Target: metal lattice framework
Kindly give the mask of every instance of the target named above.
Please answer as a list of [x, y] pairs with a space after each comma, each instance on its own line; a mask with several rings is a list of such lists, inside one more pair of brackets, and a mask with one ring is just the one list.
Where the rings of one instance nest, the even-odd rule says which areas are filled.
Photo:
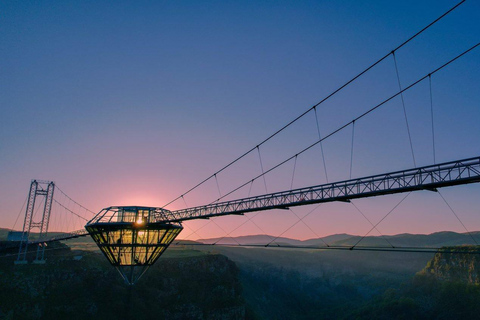
[[348, 201], [352, 199], [422, 190], [429, 190], [434, 191], [438, 188], [480, 182], [480, 157], [466, 159], [388, 173], [297, 189], [267, 194], [258, 196], [194, 207], [170, 212], [168, 222], [179, 222], [187, 220], [245, 213], [250, 212], [274, 209], [286, 209], [290, 207], [333, 201]]
[[174, 240], [183, 228], [180, 223], [173, 223], [165, 222], [165, 218], [164, 214], [170, 211], [157, 208], [134, 206], [126, 206], [124, 207], [111, 207], [104, 209], [97, 214], [93, 219], [89, 221], [85, 227], [88, 232], [110, 263], [115, 266], [128, 285], [133, 285], [162, 254]]
[[[33, 228], [39, 228], [39, 240], [47, 237], [50, 215], [55, 187], [54, 183], [50, 181], [32, 180], [29, 191], [28, 202], [24, 222], [22, 234], [22, 238], [20, 242], [18, 256], [16, 262], [18, 264], [28, 263], [26, 259], [30, 233]], [[45, 200], [43, 204], [42, 217], [40, 222], [35, 222], [34, 214], [37, 203], [36, 201], [38, 197], [45, 197]], [[42, 244], [37, 247], [37, 253], [34, 262], [37, 263], [44, 263], [44, 254], [45, 248]]]
[[84, 229], [79, 229], [81, 230], [77, 230], [70, 232], [63, 233], [52, 237], [48, 237], [46, 236], [42, 238], [36, 239], [38, 240], [29, 241], [28, 244], [40, 244], [53, 241], [59, 241], [71, 239], [86, 236], [88, 235], [88, 231]]

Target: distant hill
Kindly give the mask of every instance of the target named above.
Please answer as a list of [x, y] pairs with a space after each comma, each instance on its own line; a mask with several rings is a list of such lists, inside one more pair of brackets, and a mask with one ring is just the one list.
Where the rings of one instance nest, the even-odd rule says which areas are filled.
[[[480, 232], [473, 232], [469, 234], [444, 231], [442, 232], [438, 232], [426, 235], [422, 234], [402, 234], [382, 237], [380, 236], [372, 236], [366, 237], [357, 245], [362, 246], [390, 246], [392, 245], [396, 247], [440, 247], [447, 246], [470, 245], [476, 244], [472, 237], [478, 242], [480, 243]], [[333, 242], [331, 246], [350, 246], [355, 244], [362, 238], [358, 236], [351, 236], [353, 237]]]
[[207, 244], [230, 245], [265, 245], [269, 243], [273, 240], [272, 246], [275, 244], [282, 246], [292, 246], [321, 247], [327, 244], [330, 246], [353, 246], [360, 240], [357, 246], [404, 247], [435, 247], [465, 245], [474, 245], [476, 244], [472, 237], [480, 244], [480, 231], [468, 233], [459, 233], [447, 231], [443, 231], [426, 235], [424, 234], [403, 234], [383, 236], [368, 236], [362, 239], [361, 236], [345, 234], [336, 234], [320, 238], [304, 240], [305, 241], [282, 237], [276, 238], [270, 235], [254, 235], [234, 237], [200, 239], [196, 241]]
[[269, 243], [275, 239], [274, 243], [278, 244], [299, 246], [304, 245], [304, 241], [293, 239], [280, 237], [276, 239], [274, 236], [266, 235], [247, 235], [249, 236], [230, 237], [218, 238], [200, 239], [195, 241], [207, 244], [211, 244], [215, 243], [221, 245], [219, 244], [230, 245], [265, 245]]
[[[430, 234], [410, 234], [406, 233], [402, 234], [382, 236], [367, 236], [359, 242], [358, 246], [393, 247], [431, 247], [433, 248], [446, 246], [473, 245], [480, 244], [480, 231], [468, 233], [459, 233], [448, 231], [443, 231]], [[276, 238], [275, 236], [262, 234], [235, 237], [211, 238], [195, 240], [197, 242], [206, 244], [229, 245], [265, 245], [274, 240], [270, 245], [287, 246], [323, 247], [327, 244], [330, 246], [354, 246], [362, 237], [343, 233], [305, 240], [301, 240], [283, 237]], [[75, 248], [87, 249], [87, 247], [92, 249], [96, 248], [92, 239], [88, 236], [68, 240], [68, 245]], [[4, 228], [0, 228], [0, 241], [5, 241], [10, 230]], [[57, 236], [63, 234], [59, 232], [49, 232], [49, 236]], [[31, 233], [31, 240], [36, 237], [38, 233]], [[475, 244], [474, 238], [477, 242]], [[185, 240], [180, 241], [185, 242]]]

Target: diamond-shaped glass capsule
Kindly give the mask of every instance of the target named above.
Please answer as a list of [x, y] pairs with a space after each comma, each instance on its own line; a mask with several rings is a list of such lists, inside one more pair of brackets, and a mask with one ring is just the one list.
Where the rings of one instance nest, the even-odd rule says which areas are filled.
[[100, 249], [114, 267], [115, 266], [127, 283], [131, 285], [135, 284], [138, 280], [145, 272], [160, 256], [173, 241], [183, 228], [180, 223], [174, 223], [168, 222], [170, 215], [170, 211], [161, 208], [141, 207], [110, 207], [103, 210], [89, 222], [85, 227]]

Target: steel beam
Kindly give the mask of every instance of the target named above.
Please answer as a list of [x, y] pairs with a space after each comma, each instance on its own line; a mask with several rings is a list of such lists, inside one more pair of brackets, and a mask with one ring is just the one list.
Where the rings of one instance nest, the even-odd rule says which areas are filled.
[[178, 222], [195, 219], [213, 217], [274, 209], [283, 209], [291, 207], [334, 201], [348, 201], [352, 199], [371, 197], [382, 195], [422, 190], [429, 190], [434, 191], [438, 188], [480, 182], [480, 157], [466, 159], [388, 173], [297, 189], [228, 201], [215, 203], [169, 212], [167, 222]]

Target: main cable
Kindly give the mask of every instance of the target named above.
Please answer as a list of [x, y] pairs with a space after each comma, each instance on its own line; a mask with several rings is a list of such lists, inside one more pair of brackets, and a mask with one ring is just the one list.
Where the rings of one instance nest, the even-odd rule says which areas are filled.
[[59, 185], [55, 185], [56, 189], [58, 189], [64, 196], [77, 205], [87, 211], [95, 215], [98, 214], [94, 212], [83, 206], [74, 200], [70, 197], [57, 186]]
[[265, 143], [280, 133], [294, 123], [323, 103], [356, 80], [364, 74], [380, 63], [391, 55], [414, 39], [437, 22], [446, 16], [466, 1], [467, 0], [462, 0], [443, 14], [430, 23], [398, 46], [378, 60], [328, 95], [320, 101], [301, 114], [268, 137], [254, 147], [250, 149], [226, 165], [185, 192], [164, 205], [160, 208], [164, 208], [183, 197], [223, 171], [246, 156]]
[[480, 249], [473, 251], [462, 250], [462, 247], [455, 249], [449, 249], [449, 247], [440, 248], [436, 247], [397, 247], [393, 248], [389, 247], [371, 246], [359, 246], [355, 247], [349, 246], [320, 246], [316, 247], [308, 246], [280, 245], [273, 246], [260, 244], [246, 244], [242, 245], [220, 244], [190, 243], [183, 243], [179, 242], [172, 245], [183, 246], [208, 246], [237, 247], [268, 249], [292, 249], [296, 250], [300, 249], [307, 250], [332, 250], [355, 251], [391, 252], [414, 253], [427, 253], [450, 254], [480, 254]]
[[380, 107], [393, 99], [399, 95], [415, 86], [424, 80], [447, 66], [463, 56], [469, 52], [480, 46], [480, 42], [479, 42], [455, 57], [445, 63], [428, 74], [424, 76], [419, 79], [395, 94], [384, 100], [380, 103], [368, 110], [363, 113], [347, 123], [333, 131], [319, 140], [306, 147], [299, 152], [292, 156], [288, 158], [267, 170], [263, 173], [244, 183], [224, 195], [218, 199], [208, 204], [213, 204], [226, 197], [247, 185], [247, 184], [252, 182], [274, 170], [303, 153], [309, 150], [318, 144], [327, 139], [346, 128], [360, 119], [366, 116]]

